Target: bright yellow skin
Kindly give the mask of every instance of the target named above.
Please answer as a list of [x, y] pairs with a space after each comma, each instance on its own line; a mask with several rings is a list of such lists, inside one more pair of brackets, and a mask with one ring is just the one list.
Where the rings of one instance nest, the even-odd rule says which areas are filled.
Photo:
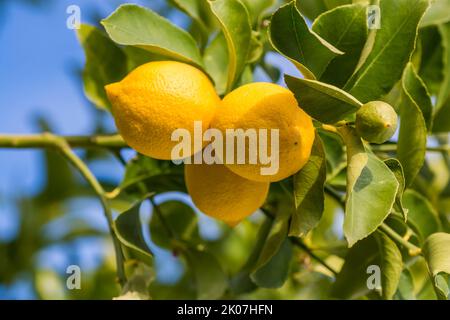
[[[179, 143], [171, 140], [172, 132], [180, 127], [189, 130], [194, 138], [194, 121], [202, 121], [203, 130], [208, 129], [220, 99], [216, 93], [213, 85], [205, 74], [193, 67], [183, 63], [171, 61], [159, 61], [145, 64], [135, 69], [120, 82], [108, 85], [105, 88], [109, 99], [112, 105], [112, 110], [118, 130], [128, 145], [137, 151], [150, 157], [163, 160], [176, 160], [171, 157], [172, 148]], [[192, 143], [191, 153], [184, 156], [189, 156], [201, 150], [195, 150]]]
[[210, 165], [204, 164], [191, 164], [185, 166], [185, 180], [188, 192], [197, 208], [207, 215], [223, 221], [229, 225], [234, 226], [242, 220], [253, 213], [263, 205], [267, 196], [270, 184], [266, 182], [256, 182], [245, 179], [233, 173], [223, 165], [217, 164]]
[[[229, 169], [235, 173], [250, 180], [265, 182], [273, 182], [282, 180], [294, 174], [302, 168], [309, 159], [315, 135], [311, 118], [299, 107], [295, 98], [291, 91], [278, 85], [270, 83], [253, 83], [242, 86], [233, 91], [224, 98], [212, 122], [211, 127], [219, 129], [224, 135], [226, 129], [239, 128], [246, 130], [252, 128], [257, 129], [279, 129], [279, 171], [273, 175], [262, 175], [260, 169], [267, 166], [260, 163], [258, 158], [258, 164], [249, 164], [247, 160], [245, 164], [225, 164]], [[268, 154], [271, 155], [270, 140], [270, 133], [268, 133]]]

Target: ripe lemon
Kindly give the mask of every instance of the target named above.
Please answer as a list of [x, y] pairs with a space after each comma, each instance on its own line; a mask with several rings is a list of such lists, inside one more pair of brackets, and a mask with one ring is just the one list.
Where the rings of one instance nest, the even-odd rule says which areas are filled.
[[232, 227], [237, 224], [246, 217], [253, 213], [262, 206], [267, 196], [270, 184], [266, 182], [257, 182], [248, 180], [237, 175], [232, 172], [223, 165], [219, 164], [190, 164], [185, 166], [185, 179], [187, 190], [198, 209], [210, 216], [225, 222]]
[[[245, 164], [238, 164], [236, 154], [238, 144], [235, 140], [235, 162], [226, 161], [226, 150], [224, 150], [224, 163], [233, 172], [249, 180], [272, 182], [281, 180], [292, 175], [301, 169], [309, 159], [313, 142], [315, 137], [314, 129], [311, 118], [300, 108], [292, 92], [278, 85], [270, 83], [252, 83], [240, 87], [228, 94], [222, 101], [212, 122], [211, 127], [218, 129], [226, 136], [226, 129], [255, 129], [260, 133], [259, 129], [267, 129], [267, 156], [272, 155], [270, 129], [279, 129], [278, 152], [279, 165], [278, 171], [268, 175], [261, 172], [261, 168], [271, 166], [264, 163], [258, 155], [257, 164], [251, 164], [249, 160], [249, 144], [247, 140], [245, 150]], [[262, 151], [262, 140], [258, 139], [258, 154]]]
[[[112, 110], [118, 130], [127, 144], [137, 151], [150, 157], [163, 160], [171, 159], [172, 148], [179, 142], [171, 140], [172, 132], [179, 128], [187, 129], [193, 138], [194, 121], [202, 121], [202, 129], [207, 130], [220, 99], [216, 93], [214, 87], [206, 75], [194, 67], [183, 63], [171, 61], [159, 61], [147, 63], [135, 69], [120, 82], [111, 84], [105, 87], [109, 99], [112, 105]], [[198, 151], [194, 149], [193, 139], [190, 153], [172, 160], [190, 156]]]

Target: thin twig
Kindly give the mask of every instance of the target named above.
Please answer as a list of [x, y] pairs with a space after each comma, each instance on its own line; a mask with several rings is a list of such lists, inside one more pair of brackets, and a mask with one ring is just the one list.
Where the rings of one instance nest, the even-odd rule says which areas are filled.
[[408, 249], [410, 255], [412, 256], [416, 256], [420, 254], [421, 254], [421, 249], [418, 247], [409, 242], [402, 237], [396, 232], [392, 229], [386, 224], [382, 223], [379, 228], [384, 232], [391, 238], [403, 246]]
[[60, 140], [64, 140], [71, 148], [106, 148], [110, 149], [121, 148], [127, 148], [126, 144], [120, 135], [105, 135], [83, 136], [59, 136], [48, 133], [41, 133], [43, 134], [27, 135], [0, 135], [0, 148], [38, 148], [55, 147], [54, 143], [49, 137], [54, 137]]

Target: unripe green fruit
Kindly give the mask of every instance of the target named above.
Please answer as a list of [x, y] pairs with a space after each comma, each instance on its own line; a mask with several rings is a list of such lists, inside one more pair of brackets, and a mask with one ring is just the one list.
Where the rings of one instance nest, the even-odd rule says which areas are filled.
[[363, 105], [356, 113], [356, 120], [355, 124], [358, 135], [368, 142], [380, 144], [384, 143], [392, 137], [397, 129], [398, 117], [393, 107], [386, 103], [381, 101], [373, 101]]

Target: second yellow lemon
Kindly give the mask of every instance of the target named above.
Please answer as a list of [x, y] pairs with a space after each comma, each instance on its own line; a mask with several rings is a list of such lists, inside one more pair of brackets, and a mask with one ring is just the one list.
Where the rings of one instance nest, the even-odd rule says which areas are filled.
[[[170, 140], [174, 130], [181, 128], [189, 131], [194, 137], [194, 121], [202, 121], [202, 129], [206, 130], [209, 126], [220, 99], [216, 93], [213, 85], [205, 74], [190, 65], [173, 61], [159, 61], [145, 64], [135, 69], [120, 82], [108, 85], [105, 89], [112, 106], [112, 110], [119, 132], [128, 145], [137, 151], [150, 157], [163, 160], [178, 159], [172, 156], [172, 149], [179, 142]], [[197, 152], [192, 144], [191, 153], [178, 158], [188, 157]], [[201, 145], [196, 149], [200, 149], [205, 145]]]
[[[268, 166], [260, 158], [256, 164], [252, 164], [247, 161], [243, 164], [235, 163], [225, 163], [228, 168], [235, 173], [250, 180], [272, 182], [281, 180], [292, 175], [301, 169], [309, 159], [315, 135], [311, 118], [299, 107], [293, 93], [287, 89], [278, 85], [270, 83], [253, 83], [243, 86], [233, 91], [224, 98], [210, 126], [220, 130], [225, 136], [227, 129], [257, 129], [267, 129], [268, 134], [267, 145], [267, 154], [273, 156], [276, 152], [279, 162], [278, 170], [272, 174], [262, 174], [261, 168]], [[270, 131], [274, 129], [278, 129], [279, 140], [275, 142], [279, 150], [271, 150], [272, 141]], [[248, 160], [249, 144], [247, 143], [245, 152]], [[258, 156], [261, 155], [261, 144], [258, 144]], [[239, 152], [244, 150], [234, 150]]]
[[255, 212], [264, 202], [267, 196], [269, 188], [269, 183], [250, 181], [235, 174], [228, 169], [223, 165], [192, 164], [185, 166], [185, 178], [187, 190], [197, 208], [206, 214], [210, 216], [225, 222], [231, 226], [235, 225], [248, 216]]

